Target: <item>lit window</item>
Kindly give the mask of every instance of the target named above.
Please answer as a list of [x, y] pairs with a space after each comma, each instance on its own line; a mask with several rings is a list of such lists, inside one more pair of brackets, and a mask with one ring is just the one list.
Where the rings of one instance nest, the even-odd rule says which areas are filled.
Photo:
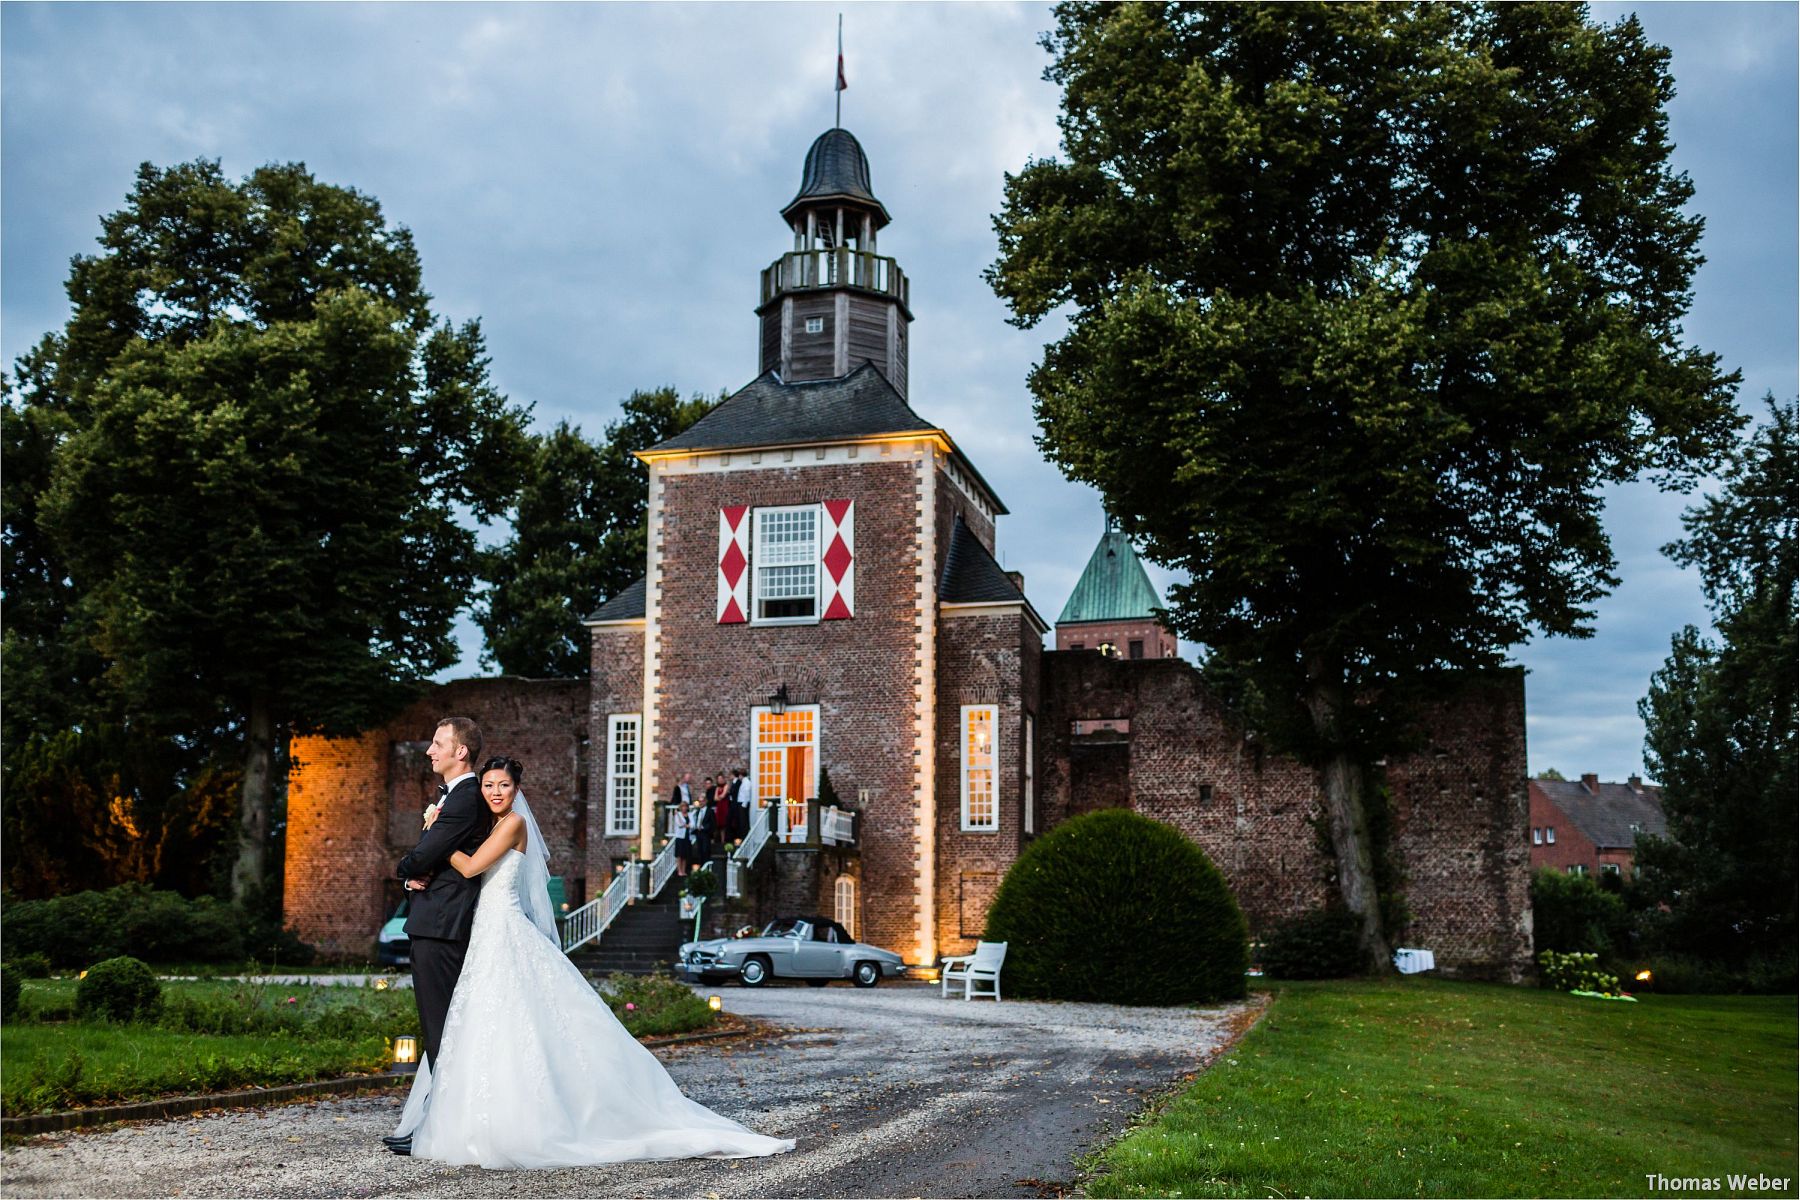
[[1541, 845], [1543, 842], [1543, 830], [1538, 827], [1532, 827], [1531, 832], [1531, 841], [1533, 845]]
[[606, 796], [606, 831], [608, 836], [635, 836], [638, 831], [640, 741], [639, 736], [640, 722], [638, 714], [616, 714], [608, 717]]
[[752, 553], [754, 621], [761, 623], [816, 621], [817, 617], [819, 509], [816, 505], [756, 509]]
[[994, 733], [996, 722], [996, 708], [990, 704], [961, 707], [962, 751], [961, 780], [962, 813], [961, 828], [965, 831], [990, 831], [999, 829], [995, 763]]
[[777, 810], [775, 832], [782, 842], [803, 842], [806, 837], [807, 800], [817, 795], [818, 706], [791, 706], [779, 714], [764, 706], [752, 709], [752, 782], [759, 809], [773, 806]]
[[1556, 839], [1554, 827], [1544, 827], [1544, 839], [1546, 844], [1555, 844]]

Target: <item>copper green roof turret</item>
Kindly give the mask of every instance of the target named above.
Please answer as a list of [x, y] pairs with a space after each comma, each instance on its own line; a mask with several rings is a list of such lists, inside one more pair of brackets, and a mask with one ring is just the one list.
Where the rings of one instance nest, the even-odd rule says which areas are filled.
[[1109, 526], [1094, 551], [1058, 619], [1057, 625], [1087, 622], [1155, 619], [1155, 610], [1164, 606], [1127, 536], [1114, 527]]

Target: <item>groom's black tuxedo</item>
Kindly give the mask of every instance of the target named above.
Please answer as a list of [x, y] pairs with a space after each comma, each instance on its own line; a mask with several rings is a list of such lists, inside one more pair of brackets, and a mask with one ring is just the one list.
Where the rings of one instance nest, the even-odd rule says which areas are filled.
[[445, 799], [433, 823], [412, 851], [400, 860], [397, 872], [402, 879], [423, 875], [433, 876], [425, 890], [412, 892], [406, 929], [410, 939], [415, 1001], [420, 1015], [423, 1050], [432, 1067], [437, 1065], [442, 1032], [467, 949], [480, 886], [480, 877], [466, 879], [447, 863], [452, 852], [475, 853], [491, 830], [477, 776], [461, 780]]
[[431, 828], [425, 831], [415, 848], [399, 861], [397, 872], [402, 879], [427, 875], [433, 876], [425, 891], [413, 893], [405, 928], [408, 936], [467, 941], [480, 888], [480, 878], [466, 879], [447, 864], [452, 852], [475, 853], [491, 829], [477, 776], [463, 779], [447, 796]]

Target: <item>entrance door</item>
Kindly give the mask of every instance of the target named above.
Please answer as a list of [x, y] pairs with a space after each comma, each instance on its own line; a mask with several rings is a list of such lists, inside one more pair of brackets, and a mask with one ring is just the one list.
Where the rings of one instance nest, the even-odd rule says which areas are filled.
[[807, 835], [807, 801], [816, 795], [818, 706], [794, 706], [779, 714], [765, 708], [752, 709], [752, 738], [756, 793], [760, 807], [776, 806], [776, 834], [783, 842], [804, 842]]

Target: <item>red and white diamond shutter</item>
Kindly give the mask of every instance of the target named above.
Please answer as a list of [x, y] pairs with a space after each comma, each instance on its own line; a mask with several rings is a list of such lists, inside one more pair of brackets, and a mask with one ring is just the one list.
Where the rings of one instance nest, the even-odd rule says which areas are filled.
[[728, 506], [720, 510], [717, 598], [717, 623], [744, 623], [747, 619], [749, 587], [749, 506]]
[[821, 543], [825, 548], [821, 558], [822, 574], [822, 618], [827, 620], [853, 618], [855, 605], [854, 572], [854, 503], [849, 500], [826, 500], [823, 504], [823, 524]]

